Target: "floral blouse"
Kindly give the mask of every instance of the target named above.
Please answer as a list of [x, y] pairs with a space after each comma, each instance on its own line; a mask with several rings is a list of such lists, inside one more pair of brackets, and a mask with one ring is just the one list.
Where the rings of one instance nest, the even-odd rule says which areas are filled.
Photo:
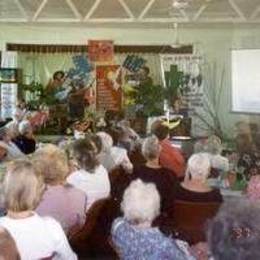
[[119, 218], [114, 221], [112, 228], [112, 240], [118, 251], [121, 259], [128, 260], [179, 260], [196, 259], [189, 255], [188, 250], [183, 250], [179, 247], [175, 241], [167, 237], [160, 232], [158, 228], [138, 228], [135, 226], [130, 224], [122, 218]]

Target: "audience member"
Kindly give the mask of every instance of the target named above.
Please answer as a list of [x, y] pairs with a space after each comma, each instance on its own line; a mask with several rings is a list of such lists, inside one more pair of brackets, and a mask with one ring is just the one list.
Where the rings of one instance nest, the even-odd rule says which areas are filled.
[[145, 184], [140, 180], [136, 180], [131, 183], [124, 193], [123, 200], [121, 204], [121, 208], [124, 214], [124, 218], [119, 218], [114, 221], [112, 228], [112, 240], [119, 252], [120, 258], [125, 259], [154, 259], [158, 260], [169, 259], [173, 259], [177, 260], [182, 259], [193, 259], [188, 253], [183, 251], [176, 242], [176, 241], [163, 235], [158, 228], [151, 227], [152, 221], [160, 214], [160, 196], [154, 184]]
[[145, 139], [142, 146], [142, 153], [146, 160], [145, 165], [139, 166], [134, 168], [133, 175], [133, 179], [140, 179], [144, 182], [149, 183], [154, 183], [160, 195], [161, 201], [161, 209], [162, 213], [166, 212], [168, 208], [172, 206], [174, 198], [174, 193], [178, 180], [170, 170], [161, 166], [159, 163], [159, 159], [161, 148], [158, 138], [155, 136], [150, 136]]
[[43, 176], [46, 184], [46, 188], [44, 192], [41, 200], [36, 210], [37, 213], [42, 216], [50, 216], [56, 219], [61, 224], [66, 234], [75, 227], [79, 227], [84, 224], [85, 220], [87, 202], [85, 193], [82, 191], [66, 183], [66, 178], [69, 172], [68, 160], [66, 154], [60, 149], [54, 145], [50, 144], [36, 151], [34, 158], [34, 163], [38, 170]]
[[5, 127], [0, 129], [0, 146], [7, 150], [7, 153], [6, 160], [11, 160], [16, 159], [20, 157], [24, 157], [25, 156], [23, 152], [18, 148], [14, 142], [12, 142], [12, 137], [10, 133], [10, 130]]
[[184, 158], [181, 153], [177, 148], [173, 147], [169, 140], [169, 130], [168, 126], [164, 125], [162, 121], [158, 121], [154, 122], [151, 129], [152, 133], [156, 135], [160, 142], [161, 148], [160, 159], [160, 163], [162, 166], [171, 170], [175, 173], [177, 177], [183, 177], [185, 173], [185, 167], [186, 167]]
[[101, 138], [102, 144], [102, 149], [98, 156], [99, 159], [101, 164], [106, 168], [108, 172], [110, 172], [114, 169], [120, 166], [127, 172], [131, 173], [133, 168], [133, 166], [128, 157], [127, 152], [124, 148], [113, 146], [113, 142], [112, 137], [108, 134], [104, 132], [98, 132], [97, 135]]
[[5, 176], [4, 183], [4, 189], [5, 203], [7, 210], [7, 216], [0, 218], [0, 226], [4, 227], [10, 234], [16, 243], [19, 252], [22, 259], [30, 260], [37, 259], [49, 258], [54, 256], [58, 259], [77, 259], [77, 257], [70, 248], [69, 244], [60, 224], [55, 220], [49, 217], [41, 217], [33, 211], [37, 206], [40, 200], [45, 187], [42, 180], [41, 176], [36, 173], [35, 169], [31, 163], [27, 161], [16, 161], [10, 165]]
[[249, 181], [247, 187], [246, 193], [248, 198], [251, 200], [259, 202], [260, 200], [260, 175], [255, 175], [257, 176], [252, 176]]
[[222, 202], [222, 197], [220, 193], [219, 189], [213, 188], [210, 187], [207, 182], [207, 178], [209, 174], [210, 168], [210, 160], [208, 154], [204, 153], [199, 153], [197, 154], [193, 154], [188, 161], [188, 164], [184, 181], [179, 185], [178, 184], [175, 199], [180, 200], [194, 202]]
[[260, 259], [260, 253], [259, 249], [260, 241], [260, 206], [252, 201], [240, 199], [238, 200], [229, 200], [223, 204], [217, 215], [209, 226], [208, 237], [209, 248], [213, 256], [214, 260], [228, 260], [232, 259], [247, 260], [251, 260]]
[[87, 197], [87, 209], [97, 200], [110, 196], [110, 184], [107, 170], [100, 164], [97, 158], [97, 151], [96, 147], [92, 141], [88, 139], [79, 139], [74, 142], [72, 149], [72, 155], [74, 159], [75, 166], [78, 170], [71, 173], [67, 178], [67, 182], [72, 185], [86, 193]]
[[15, 243], [13, 239], [7, 231], [1, 227], [0, 228], [0, 259], [3, 260], [19, 260], [21, 259], [19, 254]]

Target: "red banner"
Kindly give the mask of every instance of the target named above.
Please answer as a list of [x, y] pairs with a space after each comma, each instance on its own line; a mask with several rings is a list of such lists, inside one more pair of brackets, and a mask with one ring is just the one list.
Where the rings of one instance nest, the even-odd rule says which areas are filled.
[[122, 75], [121, 71], [120, 66], [116, 65], [109, 65], [105, 66], [97, 66], [96, 71], [96, 102], [97, 110], [112, 110], [117, 111], [121, 110], [122, 106], [122, 90], [121, 86], [122, 82]]
[[89, 40], [88, 43], [88, 55], [90, 60], [96, 62], [112, 62], [114, 58], [114, 46], [113, 41], [105, 40], [100, 41], [94, 40]]

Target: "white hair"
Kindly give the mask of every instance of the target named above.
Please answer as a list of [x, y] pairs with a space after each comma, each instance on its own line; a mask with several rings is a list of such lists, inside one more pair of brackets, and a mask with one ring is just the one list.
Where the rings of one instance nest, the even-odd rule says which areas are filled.
[[28, 120], [24, 120], [20, 122], [18, 126], [19, 133], [22, 135], [24, 135], [30, 131], [32, 130], [32, 128], [31, 124]]
[[198, 154], [194, 154], [189, 158], [188, 163], [187, 170], [186, 174], [190, 174], [193, 179], [202, 178], [207, 178], [211, 164], [210, 163], [210, 159], [208, 154], [206, 153], [196, 153]]
[[158, 157], [159, 157], [160, 152], [161, 148], [158, 138], [154, 135], [151, 136], [146, 138], [143, 143], [142, 146], [142, 153], [144, 157], [148, 160], [150, 159], [154, 159]]
[[113, 144], [113, 140], [111, 136], [105, 132], [98, 132], [96, 135], [100, 137], [102, 144], [102, 151], [106, 152], [110, 151], [111, 147], [112, 149]]
[[145, 221], [151, 222], [159, 215], [160, 211], [160, 196], [157, 190], [155, 185], [151, 183], [145, 183], [139, 179], [132, 181], [124, 193], [123, 200], [121, 204], [121, 208], [124, 214], [124, 217], [129, 221], [136, 221], [140, 223], [147, 222]]

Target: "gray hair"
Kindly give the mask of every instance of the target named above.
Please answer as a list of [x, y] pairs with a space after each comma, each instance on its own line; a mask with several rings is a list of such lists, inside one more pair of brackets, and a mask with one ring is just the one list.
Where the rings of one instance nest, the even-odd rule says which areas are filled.
[[194, 154], [189, 158], [187, 168], [186, 174], [190, 174], [192, 178], [207, 178], [210, 168], [210, 159], [208, 154], [206, 153], [196, 153], [198, 154]]
[[220, 210], [209, 226], [208, 235], [208, 243], [212, 254], [215, 260], [226, 260], [233, 259], [239, 260], [260, 259], [260, 253], [259, 249], [260, 241], [260, 206], [257, 204], [248, 200], [239, 198], [235, 200], [230, 200], [224, 203]]
[[143, 143], [142, 146], [142, 153], [145, 158], [145, 159], [149, 160], [154, 159], [159, 157], [160, 152], [161, 148], [158, 138], [154, 135], [151, 136], [146, 138]]
[[24, 135], [30, 132], [31, 130], [32, 132], [32, 127], [29, 121], [25, 120], [24, 120], [20, 122], [18, 126], [19, 133], [22, 135]]
[[142, 223], [147, 221], [151, 222], [159, 215], [160, 211], [160, 196], [157, 190], [155, 185], [151, 183], [145, 183], [138, 179], [132, 182], [125, 191], [123, 196], [123, 200], [121, 204], [121, 208], [123, 212], [125, 217], [128, 221], [133, 222]]
[[223, 147], [222, 149], [221, 139], [218, 137], [214, 135], [213, 135], [209, 137], [207, 141], [207, 152], [209, 152], [209, 153], [214, 155], [219, 154], [221, 154]]

